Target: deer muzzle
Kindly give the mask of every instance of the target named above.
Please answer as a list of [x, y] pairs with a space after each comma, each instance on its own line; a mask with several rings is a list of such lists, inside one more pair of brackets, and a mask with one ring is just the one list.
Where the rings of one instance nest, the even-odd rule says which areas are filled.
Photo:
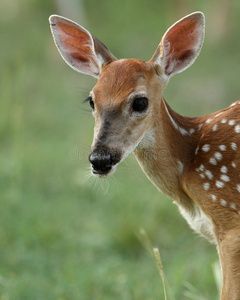
[[90, 153], [89, 158], [92, 168], [92, 173], [97, 176], [101, 177], [105, 177], [109, 175], [113, 172], [113, 167], [117, 165], [121, 160], [122, 155], [120, 151], [119, 150], [115, 150], [104, 148], [96, 148]]

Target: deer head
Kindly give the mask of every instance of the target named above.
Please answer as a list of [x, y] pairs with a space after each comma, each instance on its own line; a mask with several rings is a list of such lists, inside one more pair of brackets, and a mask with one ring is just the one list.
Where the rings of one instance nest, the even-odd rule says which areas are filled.
[[88, 100], [95, 120], [94, 136], [89, 159], [92, 166], [92, 173], [100, 177], [105, 177], [113, 173], [117, 165], [133, 151], [139, 147], [148, 147], [154, 143], [157, 132], [153, 129], [161, 116], [160, 111], [160, 102], [163, 91], [171, 76], [188, 68], [195, 60], [200, 52], [204, 37], [204, 14], [196, 12], [180, 20], [167, 30], [151, 59], [147, 62], [137, 59], [123, 59], [117, 60], [104, 44], [79, 25], [65, 18], [56, 15], [50, 16], [50, 24], [55, 43], [65, 62], [76, 71], [96, 77], [98, 81], [90, 93]]

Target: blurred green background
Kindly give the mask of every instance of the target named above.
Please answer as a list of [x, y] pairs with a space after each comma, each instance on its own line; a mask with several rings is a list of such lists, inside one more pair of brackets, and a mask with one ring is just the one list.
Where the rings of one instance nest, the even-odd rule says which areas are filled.
[[54, 45], [48, 23], [49, 14], [60, 14], [72, 19], [84, 26], [108, 46], [115, 56], [121, 58], [134, 57], [146, 60], [150, 59], [166, 29], [183, 16], [197, 10], [203, 11], [206, 16], [206, 40], [200, 56], [190, 69], [172, 79], [164, 95], [171, 107], [181, 114], [193, 116], [209, 113], [223, 108], [239, 98], [240, 32], [240, 1], [235, 0], [152, 0], [148, 1], [138, 0], [104, 1], [90, 0], [9, 0], [0, 2], [0, 35], [1, 39], [0, 54], [0, 144], [0, 296], [0, 300], [96, 300], [120, 299], [125, 300], [148, 300], [163, 299], [163, 289], [156, 265], [139, 237], [139, 229], [144, 228], [154, 246], [159, 247], [162, 257], [167, 284], [168, 299], [219, 299], [212, 266], [217, 260], [216, 248], [192, 232], [171, 201], [155, 189], [142, 172], [132, 155], [119, 168], [115, 175], [107, 180], [95, 180], [89, 177], [89, 164], [87, 158], [91, 143], [94, 123], [88, 105], [82, 103], [95, 83], [94, 79], [74, 72], [63, 62]]

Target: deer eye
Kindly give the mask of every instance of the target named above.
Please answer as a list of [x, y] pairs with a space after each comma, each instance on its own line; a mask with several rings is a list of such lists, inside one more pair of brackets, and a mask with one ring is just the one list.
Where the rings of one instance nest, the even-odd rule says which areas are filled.
[[94, 109], [94, 102], [91, 96], [90, 98], [89, 96], [90, 100], [89, 98], [89, 103], [92, 109]]
[[94, 108], [94, 102], [91, 96], [90, 96], [83, 102], [89, 102], [89, 104], [93, 110]]
[[138, 98], [137, 98], [133, 101], [132, 108], [134, 111], [138, 112], [142, 112], [146, 110], [148, 106], [148, 99], [145, 97], [140, 97]]

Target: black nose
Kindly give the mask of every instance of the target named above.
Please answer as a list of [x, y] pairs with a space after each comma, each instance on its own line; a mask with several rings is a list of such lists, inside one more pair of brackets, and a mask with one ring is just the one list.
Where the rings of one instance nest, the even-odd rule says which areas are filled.
[[89, 160], [92, 165], [94, 169], [94, 170], [99, 171], [106, 172], [110, 170], [112, 166], [112, 161], [111, 156], [110, 154], [106, 154], [99, 152], [94, 152], [90, 154], [89, 159]]
[[97, 174], [106, 174], [111, 170], [112, 166], [119, 162], [120, 160], [120, 153], [117, 151], [93, 151], [89, 156], [89, 160], [92, 165], [93, 169], [93, 172]]

